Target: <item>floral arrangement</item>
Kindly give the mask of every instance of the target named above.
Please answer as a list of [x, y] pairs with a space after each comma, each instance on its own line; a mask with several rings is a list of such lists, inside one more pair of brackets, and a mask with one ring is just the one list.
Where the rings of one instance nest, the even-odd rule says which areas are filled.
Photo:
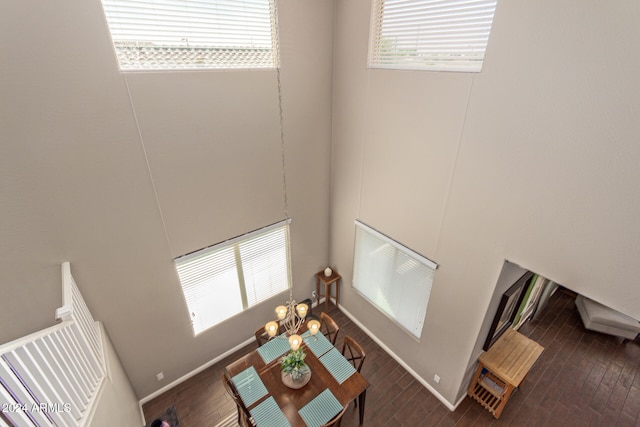
[[291, 351], [280, 359], [281, 367], [283, 372], [290, 375], [293, 380], [298, 380], [305, 374], [309, 372], [309, 368], [304, 361], [306, 354], [301, 348], [297, 350], [293, 350]]

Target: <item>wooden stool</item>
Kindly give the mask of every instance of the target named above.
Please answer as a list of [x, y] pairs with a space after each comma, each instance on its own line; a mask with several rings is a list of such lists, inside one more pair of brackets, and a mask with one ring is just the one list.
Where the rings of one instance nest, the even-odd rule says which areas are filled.
[[[336, 289], [335, 296], [336, 308], [339, 304], [339, 283], [341, 279], [341, 275], [333, 270], [331, 276], [326, 277], [323, 270], [316, 274], [317, 282], [317, 286], [318, 302], [323, 295], [325, 298], [325, 311], [329, 310], [329, 300], [331, 293], [331, 286], [336, 282]], [[324, 294], [321, 294], [320, 291], [321, 283], [323, 283], [325, 288], [324, 290]]]

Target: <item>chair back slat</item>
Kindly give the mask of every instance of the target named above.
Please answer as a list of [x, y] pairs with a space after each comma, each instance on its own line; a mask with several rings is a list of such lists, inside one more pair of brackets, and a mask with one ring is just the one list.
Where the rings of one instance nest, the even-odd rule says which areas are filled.
[[246, 407], [243, 402], [232, 380], [228, 376], [224, 371], [222, 377], [223, 384], [227, 393], [231, 396], [236, 405], [238, 413], [238, 425], [245, 427], [249, 427], [253, 426], [251, 415]]
[[340, 427], [342, 419], [348, 407], [349, 406], [345, 406], [339, 414], [337, 415], [327, 423], [321, 426], [322, 427]]
[[335, 345], [340, 328], [336, 322], [329, 315], [322, 311], [321, 316], [321, 326], [320, 328], [322, 332], [333, 345]]
[[350, 336], [345, 336], [342, 351], [342, 353], [349, 362], [351, 362], [358, 372], [361, 372], [362, 366], [365, 360], [366, 354], [362, 346]]

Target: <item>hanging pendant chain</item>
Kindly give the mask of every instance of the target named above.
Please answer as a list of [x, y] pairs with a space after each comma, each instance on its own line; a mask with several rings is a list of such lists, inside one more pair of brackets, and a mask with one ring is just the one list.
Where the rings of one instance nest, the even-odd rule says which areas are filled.
[[276, 64], [276, 72], [278, 96], [279, 117], [282, 170], [283, 194], [284, 212], [285, 218], [289, 218], [288, 207], [286, 172], [285, 149], [283, 102], [281, 79], [280, 43], [279, 28], [279, 21], [278, 0], [272, 0], [273, 4], [275, 25], [275, 51], [274, 60]]

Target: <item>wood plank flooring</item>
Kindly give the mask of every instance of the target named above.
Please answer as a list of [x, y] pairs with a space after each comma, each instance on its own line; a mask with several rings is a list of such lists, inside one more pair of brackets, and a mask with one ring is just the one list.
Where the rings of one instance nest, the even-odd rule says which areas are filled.
[[[554, 294], [540, 319], [526, 323], [519, 331], [545, 346], [545, 351], [531, 371], [524, 383], [511, 398], [500, 419], [496, 420], [476, 402], [467, 397], [454, 412], [450, 411], [333, 305], [328, 312], [341, 326], [337, 347], [341, 348], [344, 334], [351, 335], [363, 345], [368, 354], [362, 372], [371, 384], [367, 394], [364, 426], [443, 426], [640, 426], [640, 339], [624, 343], [619, 338], [584, 330], [570, 293], [559, 291]], [[172, 405], [176, 405], [183, 427], [213, 427], [230, 414], [235, 412], [235, 406], [225, 392], [220, 379], [225, 365], [257, 347], [254, 343], [227, 358], [144, 405], [143, 410], [148, 423]], [[342, 427], [356, 427], [358, 423], [357, 409], [351, 404], [342, 422]], [[315, 315], [319, 315], [320, 307], [313, 310]]]

